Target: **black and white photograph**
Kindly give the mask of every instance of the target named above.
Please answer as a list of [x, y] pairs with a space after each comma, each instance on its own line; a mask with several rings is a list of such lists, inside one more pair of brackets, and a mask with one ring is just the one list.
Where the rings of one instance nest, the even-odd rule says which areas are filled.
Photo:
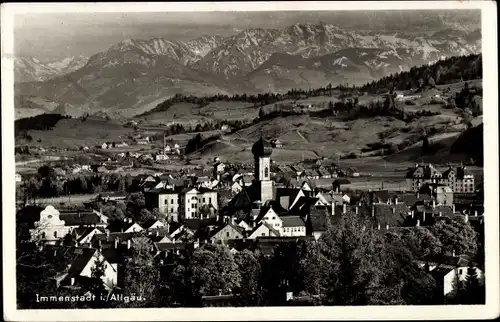
[[[145, 4], [92, 3], [84, 4], [2, 4], [2, 129], [4, 268], [11, 286], [4, 288], [4, 300], [9, 302], [9, 321], [23, 314], [23, 320], [92, 319], [191, 319], [167, 309], [196, 309], [192, 319], [222, 320], [231, 318], [244, 319], [291, 319], [302, 306], [331, 319], [340, 318], [342, 308], [351, 309], [349, 317], [389, 317], [390, 310], [412, 306], [415, 316], [399, 310], [400, 318], [422, 317], [419, 307], [441, 312], [433, 318], [461, 313], [492, 318], [500, 314], [498, 291], [498, 127], [496, 3], [487, 1], [391, 2], [280, 2]], [[296, 319], [310, 319], [318, 315], [300, 313]], [[148, 309], [160, 309], [158, 315], [147, 315]]]

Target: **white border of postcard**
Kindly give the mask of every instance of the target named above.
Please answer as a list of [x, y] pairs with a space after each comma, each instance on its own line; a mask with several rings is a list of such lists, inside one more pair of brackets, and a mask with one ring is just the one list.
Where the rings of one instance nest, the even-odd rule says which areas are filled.
[[[4, 319], [12, 321], [85, 321], [198, 320], [339, 320], [362, 319], [386, 320], [391, 319], [482, 319], [498, 317], [500, 313], [499, 277], [498, 152], [497, 33], [496, 3], [491, 1], [424, 1], [298, 2], [209, 2], [187, 3], [67, 3], [1, 4], [2, 73], [2, 137], [3, 223]], [[248, 308], [150, 309], [36, 310], [16, 310], [15, 259], [15, 206], [13, 201], [15, 197], [14, 180], [15, 169], [14, 150], [13, 41], [13, 21], [15, 13], [96, 12], [147, 12], [192, 11], [300, 11], [335, 10], [389, 10], [393, 9], [481, 9], [482, 23], [483, 86], [484, 100], [484, 148], [485, 158], [484, 171], [486, 227], [486, 259], [485, 268], [487, 272], [486, 295], [486, 305], [470, 306], [381, 306], [359, 307], [299, 307], [295, 308], [263, 307]]]

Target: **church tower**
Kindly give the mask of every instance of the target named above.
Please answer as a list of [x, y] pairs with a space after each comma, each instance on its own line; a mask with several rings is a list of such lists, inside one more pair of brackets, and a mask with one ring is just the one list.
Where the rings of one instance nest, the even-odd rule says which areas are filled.
[[254, 156], [255, 168], [255, 180], [254, 185], [257, 185], [260, 191], [260, 200], [262, 204], [269, 200], [273, 200], [274, 183], [270, 177], [270, 170], [271, 162], [270, 157], [272, 153], [271, 145], [263, 140], [262, 135], [259, 140], [252, 145], [252, 152]]

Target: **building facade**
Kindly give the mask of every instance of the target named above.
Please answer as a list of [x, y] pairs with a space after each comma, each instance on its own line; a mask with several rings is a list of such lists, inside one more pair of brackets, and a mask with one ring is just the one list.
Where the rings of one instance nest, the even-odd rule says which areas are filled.
[[414, 168], [407, 173], [406, 180], [406, 190], [417, 192], [426, 184], [439, 184], [447, 186], [452, 189], [453, 192], [458, 193], [475, 193], [475, 187], [474, 176], [465, 166], [455, 167], [450, 166], [449, 168], [442, 172], [435, 168], [432, 164], [424, 165], [417, 164]]

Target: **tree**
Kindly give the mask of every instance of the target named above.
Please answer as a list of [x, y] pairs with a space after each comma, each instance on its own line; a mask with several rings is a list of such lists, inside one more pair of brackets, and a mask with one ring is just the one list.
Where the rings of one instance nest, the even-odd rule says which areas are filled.
[[193, 295], [199, 298], [206, 295], [232, 294], [234, 290], [240, 287], [241, 283], [241, 277], [236, 264], [232, 255], [229, 251], [227, 247], [216, 244], [208, 244], [196, 249], [192, 254], [189, 266], [189, 270], [190, 282], [192, 286]]
[[387, 262], [383, 259], [387, 258], [387, 251], [384, 247], [384, 243], [382, 237], [371, 229], [366, 229], [367, 223], [355, 216], [346, 216], [336, 225], [325, 232], [318, 241], [320, 250], [328, 264], [325, 270], [325, 292], [322, 296], [323, 303], [327, 305], [344, 305], [401, 304], [401, 284], [396, 280], [389, 284], [386, 274]]
[[430, 230], [425, 227], [411, 227], [413, 228], [403, 229], [399, 230], [400, 238], [404, 248], [408, 249], [412, 254], [414, 258], [420, 258], [428, 254], [437, 254], [441, 253], [442, 244], [440, 240], [430, 232]]
[[258, 305], [259, 301], [258, 291], [259, 279], [261, 273], [261, 269], [259, 261], [251, 251], [245, 249], [245, 250], [239, 252], [234, 256], [234, 260], [238, 268], [239, 273], [241, 277], [241, 285], [236, 290], [239, 295], [238, 304], [242, 306], [251, 306]]
[[157, 286], [159, 282], [159, 273], [157, 267], [155, 267], [154, 258], [152, 251], [153, 246], [147, 237], [139, 237], [134, 239], [134, 245], [132, 249], [132, 254], [130, 258], [125, 264], [125, 270], [124, 288], [130, 294], [134, 293], [137, 297], [141, 297], [142, 301], [133, 302], [128, 304], [127, 306], [141, 307], [153, 307], [157, 304], [158, 296], [158, 290]]
[[443, 246], [443, 250], [449, 252], [449, 253], [454, 252], [458, 255], [469, 255], [474, 256], [477, 251], [477, 235], [475, 231], [472, 227], [469, 222], [465, 222], [464, 218], [455, 217], [451, 219], [440, 220], [430, 228], [431, 233], [438, 238]]
[[89, 291], [96, 296], [95, 308], [103, 308], [105, 303], [101, 300], [108, 294], [106, 287], [102, 278], [105, 274], [106, 266], [104, 258], [95, 261], [94, 265], [91, 269], [91, 275], [89, 287]]

